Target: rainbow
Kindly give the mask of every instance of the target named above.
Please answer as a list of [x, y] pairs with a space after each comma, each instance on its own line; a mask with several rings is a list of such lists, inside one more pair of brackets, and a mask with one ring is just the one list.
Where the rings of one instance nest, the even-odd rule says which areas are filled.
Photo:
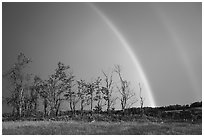
[[137, 71], [138, 71], [143, 84], [144, 84], [144, 89], [147, 93], [148, 95], [148, 99], [150, 103], [151, 108], [152, 107], [155, 107], [156, 105], [154, 98], [152, 94], [153, 92], [147, 79], [140, 63], [138, 60], [138, 59], [131, 48], [131, 45], [127, 42], [125, 38], [122, 34], [117, 28], [111, 21], [108, 17], [104, 15], [105, 14], [101, 12], [94, 4], [90, 3], [89, 2], [89, 6], [91, 6], [91, 7], [103, 20], [109, 27], [114, 33], [120, 41], [128, 54], [130, 57]]
[[196, 78], [195, 75], [195, 74], [192, 67], [194, 66], [192, 65], [191, 65], [190, 61], [188, 60], [190, 60], [184, 47], [185, 47], [181, 40], [180, 39], [179, 35], [177, 34], [175, 29], [173, 25], [171, 24], [171, 20], [169, 20], [165, 14], [165, 12], [161, 10], [163, 9], [157, 8], [152, 9], [154, 10], [160, 19], [164, 27], [170, 36], [172, 40], [174, 43], [174, 47], [178, 52], [180, 56], [181, 61], [184, 65], [188, 76], [191, 81], [192, 87], [193, 87], [195, 92], [196, 92], [197, 96], [201, 96], [199, 94], [200, 89], [198, 88], [200, 87], [198, 83], [199, 83]]

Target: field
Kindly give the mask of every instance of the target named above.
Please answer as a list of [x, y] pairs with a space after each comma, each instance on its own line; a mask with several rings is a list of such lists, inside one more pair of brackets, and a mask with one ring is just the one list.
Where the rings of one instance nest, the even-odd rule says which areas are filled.
[[34, 134], [43, 135], [49, 135], [47, 134], [56, 135], [97, 135], [95, 134], [102, 135], [141, 135], [139, 134], [146, 135], [177, 135], [175, 134], [184, 135], [201, 135], [202, 133], [202, 123], [196, 124], [189, 123], [185, 122], [170, 122], [166, 123], [154, 122], [88, 122], [66, 121], [68, 122], [60, 121], [17, 121], [15, 122], [2, 122], [2, 134], [5, 135], [21, 135], [30, 135]]

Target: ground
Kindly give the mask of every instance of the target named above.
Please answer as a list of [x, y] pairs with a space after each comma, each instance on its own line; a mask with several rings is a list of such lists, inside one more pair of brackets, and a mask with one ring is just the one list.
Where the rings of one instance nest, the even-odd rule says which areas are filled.
[[66, 135], [89, 135], [93, 134], [106, 135], [141, 135], [139, 134], [146, 135], [173, 135], [177, 134], [184, 135], [202, 135], [202, 124], [195, 124], [184, 122], [170, 122], [166, 123], [160, 122], [88, 122], [66, 121], [68, 122], [62, 121], [17, 121], [13, 122], [2, 122], [2, 134], [5, 135], [7, 134], [14, 135], [20, 134], [27, 135], [33, 134], [44, 135], [52, 134], [59, 135], [63, 134]]

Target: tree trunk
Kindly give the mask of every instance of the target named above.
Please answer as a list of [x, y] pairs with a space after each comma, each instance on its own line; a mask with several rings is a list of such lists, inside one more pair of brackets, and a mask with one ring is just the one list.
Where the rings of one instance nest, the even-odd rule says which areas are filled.
[[20, 91], [19, 101], [20, 99], [19, 106], [19, 116], [22, 117], [22, 112], [23, 98], [23, 87]]
[[[91, 113], [93, 108], [93, 94], [91, 93]], [[92, 92], [92, 91], [91, 91]]]
[[57, 108], [56, 111], [55, 116], [57, 117], [58, 116], [59, 108]]
[[16, 107], [13, 107], [12, 111], [12, 115], [15, 116], [15, 111]]
[[98, 115], [100, 112], [100, 108], [101, 110], [100, 105], [100, 98], [97, 105], [98, 105]]
[[61, 100], [57, 100], [60, 102], [57, 104], [56, 111], [55, 115], [58, 116], [58, 114], [61, 102], [59, 101]]
[[37, 100], [34, 105], [34, 110], [36, 114], [37, 111]]
[[83, 102], [85, 101], [81, 100], [81, 111], [83, 111]]
[[69, 104], [70, 102], [70, 110], [73, 111], [72, 102], [71, 98]]
[[73, 104], [73, 112], [75, 116], [75, 111], [76, 111], [75, 107], [76, 105], [74, 101]]
[[44, 117], [48, 116], [47, 115], [47, 101], [48, 100], [44, 99]]
[[110, 99], [108, 97], [107, 104], [108, 102], [107, 107], [107, 112], [109, 112], [110, 108]]

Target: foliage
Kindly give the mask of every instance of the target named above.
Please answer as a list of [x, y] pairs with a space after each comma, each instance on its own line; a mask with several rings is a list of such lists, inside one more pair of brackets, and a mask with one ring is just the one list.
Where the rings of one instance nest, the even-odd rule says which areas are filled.
[[191, 104], [190, 107], [202, 107], [202, 102], [195, 102]]
[[7, 98], [6, 99], [7, 104], [12, 106], [13, 108], [13, 113], [17, 114], [17, 116], [21, 117], [25, 110], [23, 110], [23, 107], [27, 104], [25, 96], [27, 83], [26, 84], [28, 76], [29, 75], [27, 75], [23, 73], [23, 69], [25, 68], [27, 64], [31, 62], [32, 61], [28, 58], [22, 53], [20, 53], [17, 58], [17, 61], [11, 69], [3, 75], [4, 77], [8, 78], [11, 84], [12, 89], [11, 90], [11, 96]]
[[61, 101], [65, 99], [62, 97], [62, 94], [66, 92], [67, 93], [65, 94], [70, 96], [66, 96], [71, 100], [72, 98], [72, 94], [71, 87], [72, 87], [71, 83], [72, 83], [74, 77], [71, 72], [67, 73], [65, 72], [70, 68], [69, 66], [65, 66], [63, 63], [59, 62], [58, 61], [58, 66], [54, 74], [52, 74], [46, 82], [47, 85], [46, 86], [48, 93], [48, 103], [50, 107], [50, 112], [48, 113], [55, 113], [56, 117], [58, 114]]
[[85, 106], [88, 105], [88, 97], [86, 95], [87, 89], [87, 85], [84, 80], [79, 80], [81, 81], [77, 81], [78, 86], [78, 90], [77, 95], [80, 101], [80, 110], [83, 111]]

